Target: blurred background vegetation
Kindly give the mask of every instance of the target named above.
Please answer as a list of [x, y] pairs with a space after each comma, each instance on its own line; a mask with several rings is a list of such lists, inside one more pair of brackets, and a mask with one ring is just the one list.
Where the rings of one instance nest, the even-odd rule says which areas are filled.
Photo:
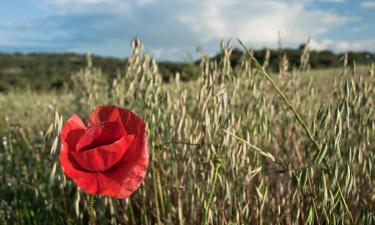
[[[8, 53], [0, 53], [0, 92], [7, 92], [13, 89], [26, 89], [42, 91], [57, 90], [63, 88], [64, 81], [81, 68], [85, 66], [86, 60], [86, 56], [81, 54], [65, 53], [42, 53], [26, 54], [16, 53], [12, 54]], [[198, 67], [200, 60], [188, 62], [170, 62], [166, 61], [158, 63], [163, 81], [169, 81], [172, 76], [179, 72], [182, 81], [193, 80], [198, 77], [199, 69]], [[335, 53], [326, 49], [325, 51], [311, 51], [309, 62], [311, 69], [339, 68], [343, 63], [345, 53]], [[280, 58], [283, 55], [287, 55], [289, 62], [291, 68], [300, 66], [300, 58], [304, 45], [301, 45], [299, 49], [292, 49], [270, 50], [269, 69], [274, 72], [278, 71]], [[127, 59], [109, 57], [93, 56], [93, 64], [98, 67], [112, 79], [126, 66]], [[368, 65], [375, 60], [375, 53], [367, 52], [348, 52], [348, 64]], [[230, 60], [233, 67], [239, 63], [243, 52], [238, 49], [234, 49]], [[268, 49], [263, 49], [254, 51], [254, 56], [262, 63], [265, 59]], [[222, 59], [223, 55], [219, 54], [211, 57], [218, 62]]]

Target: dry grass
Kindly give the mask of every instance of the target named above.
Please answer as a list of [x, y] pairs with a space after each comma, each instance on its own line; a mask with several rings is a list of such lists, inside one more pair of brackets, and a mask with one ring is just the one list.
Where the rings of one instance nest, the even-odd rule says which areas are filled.
[[[61, 114], [66, 117], [74, 112], [87, 117], [94, 105], [113, 104], [132, 109], [146, 121], [150, 142], [151, 161], [147, 176], [140, 189], [127, 200], [118, 200], [99, 196], [95, 204], [98, 224], [365, 224], [375, 224], [375, 174], [373, 170], [375, 159], [374, 76], [369, 75], [370, 68], [353, 70], [344, 74], [334, 74], [326, 80], [330, 73], [320, 71], [289, 71], [281, 76], [271, 76], [280, 90], [279, 94], [265, 77], [264, 71], [248, 55], [244, 55], [240, 66], [232, 69], [229, 63], [231, 44], [221, 45], [226, 57], [219, 64], [203, 58], [199, 80], [195, 82], [181, 83], [177, 77], [169, 85], [162, 84], [156, 63], [145, 54], [141, 43], [136, 39], [132, 44], [133, 54], [127, 66], [115, 80], [108, 81], [98, 68], [88, 66], [74, 76], [72, 89], [62, 96], [51, 96], [57, 100], [52, 105], [56, 106], [59, 112], [51, 126], [49, 142], [44, 142], [41, 135], [35, 135], [35, 128], [44, 131], [53, 120], [54, 114], [45, 110], [50, 103], [45, 98], [33, 96], [41, 102], [43, 110], [31, 110], [35, 118], [44, 118], [40, 125], [30, 128], [26, 122], [17, 127], [9, 124], [1, 145], [0, 166], [1, 181], [0, 190], [0, 223], [15, 224], [80, 224], [87, 224], [88, 196], [78, 189], [76, 185], [63, 176], [59, 166], [57, 152], [50, 156], [50, 150], [61, 123]], [[284, 94], [291, 107], [286, 105], [280, 94]], [[20, 107], [18, 111], [31, 106]], [[324, 79], [320, 83], [314, 79]]]

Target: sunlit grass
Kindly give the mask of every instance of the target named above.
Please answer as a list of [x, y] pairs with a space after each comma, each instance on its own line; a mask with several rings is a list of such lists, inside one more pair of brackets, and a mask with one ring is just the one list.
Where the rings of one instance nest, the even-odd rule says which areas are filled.
[[[72, 87], [60, 93], [13, 92], [0, 96], [0, 104], [7, 107], [0, 112], [3, 119], [7, 115], [8, 121], [1, 121], [2, 139], [0, 161], [0, 171], [2, 182], [0, 186], [0, 224], [40, 224], [46, 221], [50, 224], [87, 224], [88, 197], [62, 175], [58, 160], [58, 133], [61, 115], [65, 118], [76, 112], [86, 118], [94, 105], [113, 104], [128, 108], [140, 115], [147, 123], [151, 159], [149, 171], [140, 189], [128, 199], [122, 200], [100, 197], [95, 202], [98, 224], [320, 224], [371, 224], [375, 222], [375, 177], [373, 167], [375, 160], [374, 146], [375, 134], [374, 90], [375, 78], [369, 72], [372, 68], [348, 66], [346, 74], [340, 69], [312, 70], [286, 69], [284, 74], [271, 74], [271, 78], [280, 89], [278, 93], [259, 67], [246, 54], [237, 68], [232, 68], [228, 63], [232, 45], [223, 46], [222, 51], [227, 53], [219, 64], [204, 57], [200, 66], [200, 75], [197, 81], [181, 82], [177, 77], [166, 84], [161, 82], [161, 77], [156, 64], [143, 50], [142, 44], [136, 39], [132, 44], [133, 53], [126, 68], [120, 72], [115, 80], [109, 80], [95, 65], [86, 67], [72, 77]], [[284, 95], [293, 110], [285, 105], [280, 93]], [[300, 118], [296, 120], [296, 112]]]

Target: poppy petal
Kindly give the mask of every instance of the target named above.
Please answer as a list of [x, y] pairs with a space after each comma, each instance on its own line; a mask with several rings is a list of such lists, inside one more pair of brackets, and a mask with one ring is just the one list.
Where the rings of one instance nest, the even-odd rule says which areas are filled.
[[70, 153], [78, 164], [81, 167], [89, 171], [104, 171], [110, 168], [115, 164], [122, 158], [134, 139], [134, 135], [128, 135], [121, 138], [121, 139], [111, 144], [107, 145], [103, 145], [89, 150], [72, 152]]
[[91, 126], [87, 129], [85, 133], [79, 140], [76, 146], [76, 151], [83, 151], [93, 149], [100, 146], [112, 144], [119, 140], [126, 135], [126, 131], [119, 122], [101, 122]]
[[79, 140], [86, 130], [86, 126], [85, 125], [82, 121], [79, 116], [75, 114], [66, 122], [62, 130], [61, 135], [61, 143], [65, 142], [68, 146], [68, 150], [71, 151], [75, 151], [75, 147]]
[[99, 106], [95, 108], [95, 109], [92, 113], [89, 120], [89, 126], [93, 124], [105, 121], [121, 121], [122, 124], [128, 133], [133, 134], [140, 134], [144, 132], [145, 128], [145, 124], [138, 116], [131, 112], [125, 109], [113, 106]]
[[65, 124], [61, 134], [61, 141], [60, 160], [62, 168], [64, 174], [72, 179], [78, 183], [80, 183], [87, 179], [87, 175], [91, 175], [89, 173], [80, 167], [70, 155], [70, 152], [75, 152], [75, 146], [79, 139], [85, 132], [86, 128], [81, 119], [77, 115], [73, 115]]
[[147, 136], [144, 132], [136, 138], [133, 143], [129, 148], [123, 158], [114, 166], [110, 169], [101, 173], [101, 176], [99, 176], [101, 187], [101, 193], [107, 195], [119, 198], [125, 198], [131, 195], [139, 186], [145, 177], [149, 161], [148, 145], [147, 140]]

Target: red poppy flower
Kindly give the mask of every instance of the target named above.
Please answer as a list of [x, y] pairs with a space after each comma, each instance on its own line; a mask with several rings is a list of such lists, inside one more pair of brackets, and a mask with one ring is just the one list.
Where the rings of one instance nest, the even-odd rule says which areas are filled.
[[81, 189], [90, 194], [99, 194], [111, 196], [119, 198], [125, 198], [132, 194], [139, 186], [145, 176], [149, 161], [148, 150], [147, 136], [145, 132], [145, 123], [137, 116], [131, 112], [125, 109], [113, 106], [100, 106], [95, 109], [91, 115], [87, 127], [77, 115], [73, 115], [65, 124], [61, 134], [61, 148], [60, 157], [61, 165], [65, 175], [69, 177], [76, 182]]

